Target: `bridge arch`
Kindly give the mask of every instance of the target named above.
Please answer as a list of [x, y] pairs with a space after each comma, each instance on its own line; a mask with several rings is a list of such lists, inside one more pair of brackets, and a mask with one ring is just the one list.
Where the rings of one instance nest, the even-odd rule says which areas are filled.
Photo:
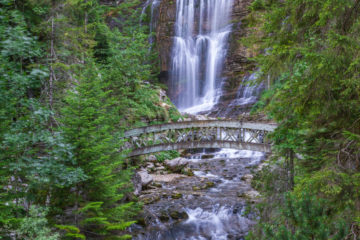
[[264, 152], [271, 152], [271, 146], [266, 137], [268, 133], [274, 131], [276, 125], [267, 123], [247, 122], [223, 120], [208, 120], [206, 121], [197, 121], [181, 122], [155, 125], [133, 129], [125, 132], [124, 137], [128, 139], [125, 149], [130, 149], [132, 150], [128, 156], [135, 156], [152, 153], [171, 150], [206, 148], [230, 148], [242, 150], [248, 150]]

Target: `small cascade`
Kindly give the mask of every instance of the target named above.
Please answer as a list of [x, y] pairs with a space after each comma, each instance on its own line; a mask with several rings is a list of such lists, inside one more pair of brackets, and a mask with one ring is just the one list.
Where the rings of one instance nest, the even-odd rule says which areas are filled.
[[264, 89], [264, 85], [263, 83], [257, 84], [256, 81], [258, 77], [258, 71], [255, 72], [248, 76], [244, 77], [243, 82], [244, 83], [239, 89], [235, 99], [230, 103], [230, 106], [241, 106], [254, 104], [258, 99], [262, 90]]
[[216, 104], [218, 98], [217, 94], [220, 83], [224, 59], [226, 54], [228, 37], [231, 30], [230, 18], [233, 0], [177, 0], [176, 6], [177, 10], [174, 45], [172, 55], [172, 62], [171, 77], [169, 89], [170, 95], [175, 105], [182, 111], [192, 113], [209, 110]]
[[161, 1], [162, 0], [147, 0], [144, 5], [142, 9], [140, 20], [140, 24], [144, 23], [143, 22], [144, 17], [148, 14], [147, 11], [147, 10], [150, 6], [150, 10], [149, 33], [150, 31], [149, 40], [150, 46], [152, 46], [155, 40], [154, 32], [157, 26], [158, 17], [159, 13], [159, 8]]

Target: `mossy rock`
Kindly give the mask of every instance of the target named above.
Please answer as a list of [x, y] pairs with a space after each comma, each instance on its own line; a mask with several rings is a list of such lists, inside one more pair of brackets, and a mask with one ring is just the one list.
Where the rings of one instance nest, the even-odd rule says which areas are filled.
[[211, 188], [215, 186], [215, 184], [216, 183], [210, 181], [206, 182], [205, 188], [207, 188], [205, 189]]
[[237, 197], [241, 198], [245, 198], [246, 197], [245, 192], [238, 192], [237, 195]]
[[170, 214], [171, 218], [175, 220], [179, 220], [188, 219], [188, 214], [184, 211], [179, 211], [173, 210], [175, 211], [171, 211]]
[[170, 196], [174, 199], [178, 199], [182, 198], [182, 194], [180, 193], [174, 193]]
[[162, 212], [161, 210], [160, 216], [157, 217], [163, 222], [166, 222], [170, 220], [170, 218], [168, 214], [164, 209]]
[[145, 205], [153, 203], [160, 200], [160, 196], [158, 195], [151, 195], [153, 196], [145, 197], [141, 200]]
[[182, 172], [181, 170], [182, 174], [189, 176], [194, 176], [194, 175], [193, 171], [189, 168], [184, 168], [183, 170], [182, 168]]

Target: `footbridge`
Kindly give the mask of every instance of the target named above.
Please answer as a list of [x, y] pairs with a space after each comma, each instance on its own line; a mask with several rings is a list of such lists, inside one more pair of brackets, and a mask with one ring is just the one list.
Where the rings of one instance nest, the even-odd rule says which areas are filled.
[[267, 134], [276, 128], [275, 124], [251, 122], [245, 122], [230, 120], [208, 120], [204, 121], [189, 121], [147, 126], [126, 131], [123, 137], [128, 140], [124, 148], [130, 150], [129, 157], [170, 150], [207, 148], [227, 148], [265, 152], [271, 152], [271, 145], [267, 138]]

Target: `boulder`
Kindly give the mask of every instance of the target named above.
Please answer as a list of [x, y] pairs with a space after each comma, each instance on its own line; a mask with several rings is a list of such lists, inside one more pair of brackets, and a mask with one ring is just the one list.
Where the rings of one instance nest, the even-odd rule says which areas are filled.
[[134, 187], [134, 192], [132, 193], [136, 196], [139, 196], [142, 190], [141, 178], [138, 173], [134, 174], [132, 178], [132, 182]]
[[164, 166], [160, 166], [155, 168], [156, 171], [160, 171], [165, 170], [165, 167]]
[[159, 91], [159, 100], [164, 102], [164, 100], [165, 102], [167, 98], [166, 91], [161, 89]]
[[248, 191], [244, 193], [244, 197], [250, 200], [255, 200], [260, 197], [260, 193], [254, 190], [249, 190], [251, 191]]
[[150, 162], [146, 165], [147, 170], [148, 169], [150, 169], [150, 170], [155, 168], [155, 167], [154, 163]]
[[146, 161], [153, 162], [157, 162], [157, 159], [155, 155], [149, 155], [146, 159]]
[[185, 167], [186, 167], [189, 162], [188, 159], [179, 157], [171, 160], [165, 160], [165, 163], [166, 167], [173, 171], [180, 171]]
[[138, 172], [137, 171], [137, 175], [139, 175], [142, 188], [143, 187], [144, 187], [151, 183], [153, 180], [153, 178], [148, 173], [146, 170], [142, 170]]
[[249, 174], [246, 174], [240, 179], [246, 182], [247, 184], [251, 184], [251, 182], [253, 179], [253, 175]]
[[145, 195], [141, 195], [139, 198], [141, 202], [142, 201], [145, 205], [153, 203], [159, 201], [161, 197], [159, 194], [149, 194]]
[[174, 210], [170, 212], [170, 215], [172, 219], [177, 220], [182, 220], [187, 219], [189, 218], [188, 214], [184, 211], [178, 211]]
[[173, 182], [177, 180], [182, 178], [186, 178], [187, 177], [186, 175], [178, 174], [166, 174], [162, 175], [158, 174], [153, 174], [151, 175], [155, 183], [156, 182], [164, 182], [168, 183]]
[[144, 187], [145, 187], [150, 184], [153, 180], [152, 176], [148, 174], [148, 173], [145, 169], [141, 169], [141, 170], [137, 172], [133, 175], [132, 180], [134, 186], [134, 190], [133, 194], [136, 196], [139, 196]]

